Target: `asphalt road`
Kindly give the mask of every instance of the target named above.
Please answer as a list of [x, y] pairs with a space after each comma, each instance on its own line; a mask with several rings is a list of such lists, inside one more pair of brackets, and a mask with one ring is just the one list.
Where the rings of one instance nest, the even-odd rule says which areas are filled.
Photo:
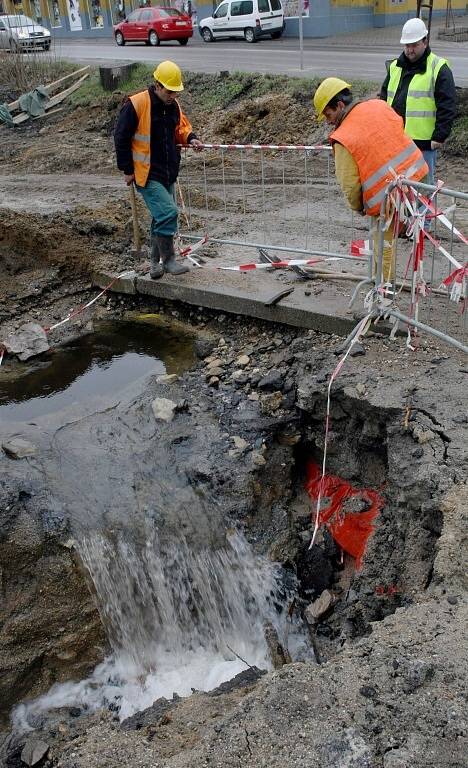
[[[365, 45], [361, 42], [349, 43], [333, 38], [324, 40], [306, 39], [304, 45], [302, 71], [300, 65], [299, 40], [286, 38], [275, 41], [264, 39], [253, 45], [240, 40], [228, 40], [205, 44], [196, 32], [185, 48], [174, 42], [163, 43], [157, 49], [140, 44], [129, 44], [119, 48], [112, 39], [106, 40], [93, 39], [74, 41], [57, 40], [55, 44], [56, 55], [69, 60], [98, 64], [127, 61], [148, 62], [158, 63], [163, 58], [174, 58], [183, 69], [199, 72], [213, 73], [222, 70], [282, 74], [293, 76], [319, 76], [336, 75], [351, 79], [375, 80], [379, 84], [385, 76], [385, 60], [401, 53], [401, 45], [391, 41], [385, 43], [368, 41]], [[468, 86], [468, 43], [448, 43], [440, 44], [438, 40], [434, 47], [437, 54], [448, 57], [458, 86]]]

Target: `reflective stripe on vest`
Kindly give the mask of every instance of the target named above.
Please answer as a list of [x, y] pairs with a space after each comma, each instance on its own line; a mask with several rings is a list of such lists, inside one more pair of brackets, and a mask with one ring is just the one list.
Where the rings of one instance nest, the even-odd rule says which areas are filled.
[[[389, 178], [390, 168], [394, 167], [390, 165], [380, 174], [384, 177], [385, 185], [382, 189], [371, 197], [365, 200], [364, 203], [366, 210], [371, 209], [378, 205], [379, 207], [384, 197]], [[427, 166], [423, 156], [421, 155], [411, 167], [406, 170], [404, 174], [405, 176], [410, 178], [415, 176], [420, 171], [424, 171], [419, 178], [423, 178], [427, 172]]]
[[138, 186], [145, 186], [147, 182], [149, 174], [151, 161], [150, 146], [151, 116], [151, 98], [147, 89], [130, 97], [132, 103], [139, 120], [137, 130], [132, 139], [131, 145], [134, 167], [135, 181]]
[[[448, 61], [431, 53], [427, 58], [425, 73], [416, 73], [410, 80], [406, 101], [405, 124], [405, 131], [412, 138], [418, 140], [431, 140], [434, 131], [436, 119], [436, 108], [434, 92], [436, 79], [441, 68]], [[389, 74], [390, 74], [387, 92], [387, 103], [392, 105], [402, 74], [402, 68], [397, 65], [397, 59], [390, 63]]]
[[132, 156], [134, 161], [138, 162], [145, 163], [145, 164], [150, 163], [150, 159], [151, 157], [150, 153], [142, 153], [134, 151], [132, 151]]
[[390, 106], [377, 98], [357, 104], [350, 109], [337, 129], [331, 134], [330, 139], [343, 145], [352, 156], [358, 168], [364, 208], [369, 215], [376, 216], [380, 214], [380, 204], [384, 198], [386, 189], [395, 174], [419, 181], [427, 174], [428, 169], [421, 152], [410, 138], [404, 133], [402, 120]]
[[362, 188], [363, 192], [366, 191], [376, 184], [380, 180], [383, 175], [388, 176], [389, 169], [397, 166], [405, 160], [410, 157], [414, 150], [413, 144], [408, 145], [401, 153], [390, 161], [386, 162], [381, 166], [366, 180], [362, 184]]

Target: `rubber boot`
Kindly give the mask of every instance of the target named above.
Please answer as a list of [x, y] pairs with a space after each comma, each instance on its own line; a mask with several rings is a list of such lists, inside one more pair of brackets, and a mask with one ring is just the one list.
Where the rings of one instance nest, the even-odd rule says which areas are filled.
[[162, 263], [160, 263], [160, 254], [158, 242], [157, 237], [152, 237], [152, 246], [150, 260], [150, 275], [151, 279], [158, 279], [163, 276], [164, 272], [164, 268]]
[[168, 236], [158, 235], [157, 240], [163, 264], [164, 271], [172, 275], [179, 275], [189, 271], [188, 267], [185, 266], [176, 262], [174, 248], [174, 236]]

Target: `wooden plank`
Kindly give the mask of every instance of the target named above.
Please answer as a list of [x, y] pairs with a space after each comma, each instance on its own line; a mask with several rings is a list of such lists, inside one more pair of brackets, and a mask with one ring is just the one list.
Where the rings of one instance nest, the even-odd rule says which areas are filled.
[[48, 115], [58, 113], [56, 112], [63, 111], [63, 107], [58, 107], [55, 109], [53, 109], [47, 112], [46, 112], [42, 115], [35, 116], [30, 119], [35, 120], [36, 120]]
[[[50, 92], [67, 80], [78, 75], [88, 71], [90, 66], [86, 66], [68, 74], [57, 80], [43, 87], [50, 95]], [[12, 112], [19, 109], [19, 99], [7, 105], [10, 112]]]
[[[79, 88], [84, 81], [89, 76], [88, 72], [75, 83], [67, 89], [52, 97], [46, 106], [46, 112], [42, 115], [40, 117], [47, 115], [48, 111], [55, 106], [63, 101], [66, 97]], [[13, 117], [13, 123], [16, 125], [20, 124], [28, 120], [31, 116], [26, 113], [21, 113], [20, 115]]]

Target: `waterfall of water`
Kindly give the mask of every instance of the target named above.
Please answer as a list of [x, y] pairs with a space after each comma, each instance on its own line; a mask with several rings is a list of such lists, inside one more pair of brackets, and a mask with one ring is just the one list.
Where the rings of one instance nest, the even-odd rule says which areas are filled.
[[23, 721], [35, 712], [65, 705], [84, 706], [93, 709], [113, 702], [122, 719], [148, 706], [159, 696], [188, 695], [194, 690], [209, 690], [246, 668], [246, 663], [267, 669], [270, 664], [263, 628], [264, 621], [268, 620], [276, 626], [281, 637], [285, 624], [285, 613], [278, 609], [287, 602], [278, 568], [266, 559], [255, 555], [245, 539], [238, 533], [229, 534], [224, 549], [194, 552], [182, 536], [163, 545], [154, 529], [141, 546], [124, 539], [121, 535], [111, 538], [100, 533], [84, 538], [78, 548], [94, 583], [100, 611], [113, 651], [113, 655], [97, 668], [88, 680], [54, 686], [49, 693], [34, 702], [17, 708], [16, 718]]
[[251, 664], [265, 658], [266, 650], [262, 628], [263, 621], [267, 618], [276, 622], [273, 600], [279, 593], [277, 569], [265, 558], [255, 557], [246, 540], [237, 533], [229, 535], [226, 546], [220, 550], [193, 552], [184, 536], [162, 547], [155, 531], [140, 549], [120, 539], [113, 542], [99, 534], [81, 542], [81, 554], [95, 585], [103, 621], [115, 654], [123, 658], [141, 674], [150, 673], [167, 664], [167, 654], [181, 661], [187, 654], [203, 650], [216, 654], [227, 654], [227, 644]]

